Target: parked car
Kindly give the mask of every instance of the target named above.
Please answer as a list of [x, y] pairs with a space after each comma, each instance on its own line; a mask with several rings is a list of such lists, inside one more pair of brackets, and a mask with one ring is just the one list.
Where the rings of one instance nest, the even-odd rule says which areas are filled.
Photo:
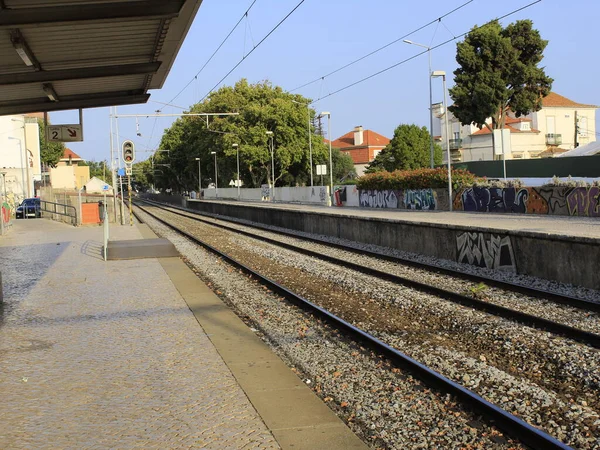
[[16, 209], [16, 218], [31, 218], [41, 217], [41, 207], [39, 198], [26, 198]]

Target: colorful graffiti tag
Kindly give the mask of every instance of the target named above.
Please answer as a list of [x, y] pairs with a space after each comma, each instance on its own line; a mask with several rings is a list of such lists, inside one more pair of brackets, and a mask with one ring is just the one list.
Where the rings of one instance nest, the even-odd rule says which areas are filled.
[[477, 232], [466, 232], [458, 234], [456, 240], [458, 256], [457, 261], [480, 267], [497, 270], [504, 270], [516, 272], [516, 266], [511, 241], [509, 236], [503, 236], [488, 234]]
[[454, 200], [454, 208], [458, 210], [484, 212], [499, 212], [580, 216], [595, 217], [600, 217], [600, 187], [594, 186], [590, 187], [538, 187], [516, 188], [482, 188], [476, 187], [465, 189], [457, 194]]
[[400, 191], [386, 190], [362, 190], [359, 195], [360, 207], [383, 208], [392, 208], [394, 209], [399, 208], [401, 195]]
[[594, 186], [595, 187], [583, 188], [575, 188], [566, 195], [568, 210], [569, 208], [569, 215], [574, 216], [579, 216], [600, 217], [600, 187]]
[[408, 209], [421, 210], [436, 210], [436, 199], [434, 193], [432, 189], [408, 189], [403, 191], [404, 195], [404, 208]]

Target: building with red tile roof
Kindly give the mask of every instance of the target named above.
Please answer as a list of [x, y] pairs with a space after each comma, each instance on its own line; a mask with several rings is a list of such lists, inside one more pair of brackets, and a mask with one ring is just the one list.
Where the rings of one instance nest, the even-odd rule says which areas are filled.
[[332, 147], [339, 149], [340, 151], [349, 155], [353, 160], [356, 172], [359, 176], [363, 174], [366, 168], [375, 158], [379, 152], [385, 148], [391, 140], [384, 136], [371, 130], [364, 130], [362, 126], [356, 126], [354, 130], [347, 133], [335, 140], [331, 142]]
[[[556, 93], [552, 92], [542, 100], [542, 108], [524, 117], [516, 117], [510, 111], [503, 128], [510, 132], [504, 137], [510, 141], [504, 143], [507, 150], [506, 159], [524, 159], [544, 157], [552, 157], [566, 150], [596, 141], [595, 118], [597, 106], [574, 101]], [[501, 154], [494, 154], [492, 132], [486, 127], [479, 128], [472, 124], [463, 125], [449, 113], [450, 153], [452, 162], [501, 159]], [[445, 130], [442, 113], [437, 116], [441, 120], [438, 124], [442, 136], [437, 141], [443, 146], [445, 155]]]
[[63, 155], [55, 168], [50, 168], [49, 173], [51, 186], [55, 189], [61, 189], [72, 190], [81, 189], [90, 179], [90, 173], [89, 166], [79, 163], [85, 163], [85, 160], [69, 148], [65, 148]]
[[62, 157], [60, 160], [59, 165], [62, 161], [64, 163], [77, 162], [84, 161], [82, 158], [70, 149], [65, 147], [65, 149]]

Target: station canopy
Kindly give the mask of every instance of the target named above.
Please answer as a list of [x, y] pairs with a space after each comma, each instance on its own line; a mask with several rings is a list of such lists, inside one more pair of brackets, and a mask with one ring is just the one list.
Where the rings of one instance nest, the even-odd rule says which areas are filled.
[[148, 90], [162, 87], [189, 28], [203, 0], [0, 0], [0, 115], [16, 114], [143, 103], [149, 99]]

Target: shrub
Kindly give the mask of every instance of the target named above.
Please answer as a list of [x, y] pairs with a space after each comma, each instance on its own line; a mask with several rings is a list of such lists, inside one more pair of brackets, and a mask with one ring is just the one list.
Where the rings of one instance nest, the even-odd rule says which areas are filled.
[[569, 175], [566, 180], [562, 180], [560, 177], [556, 176], [553, 177], [550, 182], [543, 185], [545, 187], [589, 187], [596, 186], [594, 187], [600, 186], [600, 180], [595, 180], [590, 183], [583, 180], [575, 180]]
[[[393, 172], [382, 171], [363, 175], [357, 181], [357, 185], [360, 190], [390, 190], [413, 189], [440, 188], [446, 188], [448, 184], [447, 168], [437, 168], [433, 169], [425, 168], [412, 170], [397, 170]], [[462, 169], [452, 169], [452, 181], [453, 189], [457, 189], [472, 186], [478, 178], [474, 174]]]
[[523, 181], [517, 178], [508, 180], [500, 180], [496, 179], [490, 180], [484, 177], [475, 181], [473, 185], [474, 187], [489, 188], [520, 188], [524, 187]]

